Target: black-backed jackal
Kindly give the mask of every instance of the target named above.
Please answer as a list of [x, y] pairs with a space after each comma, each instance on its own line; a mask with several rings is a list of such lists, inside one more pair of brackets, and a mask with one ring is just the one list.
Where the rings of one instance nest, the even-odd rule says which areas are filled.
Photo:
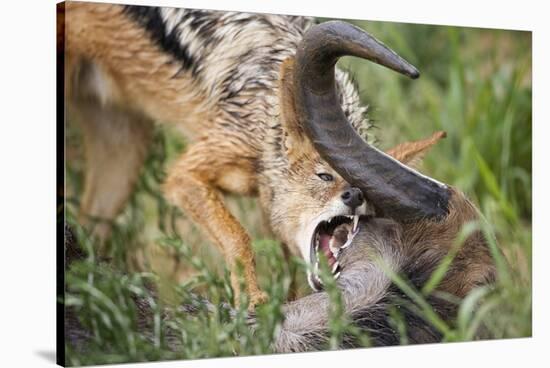
[[[131, 192], [150, 143], [154, 123], [174, 124], [192, 142], [170, 170], [163, 188], [166, 198], [185, 212], [222, 251], [231, 270], [238, 259], [242, 264], [252, 305], [262, 302], [266, 297], [257, 284], [249, 234], [224, 205], [222, 193], [257, 196], [275, 234], [291, 251], [309, 261], [312, 256], [312, 243], [326, 254], [336, 276], [341, 270], [333, 251], [348, 239], [338, 239], [333, 232], [336, 225], [349, 224], [354, 232], [359, 216], [393, 206], [390, 202], [365, 191], [349, 178], [345, 178], [320, 156], [316, 144], [304, 132], [305, 120], [316, 120], [324, 113], [328, 122], [340, 113], [352, 128], [368, 141], [366, 111], [348, 74], [336, 68], [318, 66], [328, 58], [351, 54], [375, 61], [412, 77], [416, 76], [416, 70], [387, 48], [358, 28], [337, 21], [336, 28], [314, 26], [312, 19], [300, 17], [72, 2], [67, 2], [59, 8], [66, 26], [59, 29], [60, 49], [65, 52], [66, 97], [68, 113], [82, 125], [86, 161], [85, 188], [81, 204], [80, 219], [84, 223], [90, 218], [113, 219], [123, 207]], [[437, 134], [423, 141], [403, 144], [387, 153], [404, 163], [410, 163], [443, 135]], [[303, 109], [316, 98], [296, 93], [302, 90], [323, 90], [331, 87], [339, 109], [328, 111], [322, 100], [314, 112]], [[326, 35], [325, 42], [332, 47], [319, 54], [313, 48], [305, 65], [303, 53], [310, 52], [303, 40], [307, 29]], [[101, 239], [108, 237], [110, 229], [107, 224], [98, 224], [93, 231]], [[307, 70], [330, 75], [330, 81], [318, 83]], [[314, 289], [321, 286], [312, 273], [308, 279]], [[344, 48], [341, 37], [353, 43], [349, 49]], [[233, 272], [232, 284], [239, 291]], [[358, 160], [353, 153], [347, 160]], [[355, 163], [369, 165], [369, 161]]]

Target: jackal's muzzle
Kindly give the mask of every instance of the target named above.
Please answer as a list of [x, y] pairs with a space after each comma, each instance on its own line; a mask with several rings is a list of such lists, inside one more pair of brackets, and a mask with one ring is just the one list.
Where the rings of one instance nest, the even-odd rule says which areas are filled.
[[315, 229], [312, 237], [310, 251], [310, 261], [314, 271], [308, 275], [308, 280], [313, 289], [317, 291], [322, 290], [322, 283], [318, 275], [320, 258], [321, 254], [325, 256], [330, 270], [336, 279], [339, 277], [341, 269], [338, 259], [341, 251], [349, 246], [352, 242], [359, 229], [359, 215], [337, 216], [331, 218], [326, 221], [321, 221]]

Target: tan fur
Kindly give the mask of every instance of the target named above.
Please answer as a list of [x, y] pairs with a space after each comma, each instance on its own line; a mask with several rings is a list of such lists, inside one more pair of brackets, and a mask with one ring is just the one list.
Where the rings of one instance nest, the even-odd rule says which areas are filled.
[[[194, 145], [180, 158], [171, 172], [165, 185], [164, 190], [169, 200], [186, 211], [196, 223], [200, 224], [212, 241], [220, 247], [229, 265], [235, 266], [237, 260], [242, 263], [249, 293], [254, 305], [264, 301], [266, 297], [264, 293], [259, 290], [256, 279], [254, 258], [250, 245], [250, 238], [244, 229], [225, 206], [219, 191], [214, 185], [216, 181], [216, 175], [227, 168], [236, 168], [240, 170], [247, 166], [239, 163], [238, 157], [228, 156], [223, 160], [225, 150], [221, 146], [218, 152], [209, 139]], [[254, 182], [249, 179], [252, 175], [242, 171], [244, 180], [238, 182], [245, 185], [238, 189], [243, 194], [252, 193]], [[232, 282], [235, 290], [239, 290], [238, 281], [236, 273], [232, 271]]]
[[[80, 217], [85, 224], [91, 218], [113, 219], [129, 196], [143, 160], [146, 147], [150, 139], [151, 117], [154, 121], [169, 122], [183, 129], [187, 137], [196, 141], [173, 166], [164, 187], [167, 197], [192, 217], [222, 250], [229, 264], [233, 269], [238, 259], [242, 263], [252, 305], [265, 301], [265, 294], [258, 289], [254, 268], [254, 261], [248, 234], [226, 208], [219, 193], [219, 189], [245, 195], [255, 194], [256, 188], [255, 174], [249, 158], [252, 154], [249, 147], [240, 145], [215, 127], [215, 122], [222, 120], [215, 106], [207, 106], [207, 99], [196, 91], [192, 79], [170, 78], [178, 72], [178, 65], [169, 62], [171, 58], [159, 50], [140, 27], [123, 16], [119, 5], [67, 2], [66, 7], [66, 39], [68, 83], [66, 87], [70, 112], [82, 124], [86, 146], [86, 182]], [[78, 81], [79, 69], [87, 60], [93, 60], [97, 81]], [[109, 234], [109, 224], [103, 223], [94, 228], [94, 233], [104, 240]], [[237, 278], [233, 276], [233, 286], [238, 294]]]
[[[66, 2], [66, 48], [69, 68], [74, 68], [81, 59], [93, 60], [101, 68], [109, 86], [109, 94], [104, 102], [131, 110], [138, 107], [143, 114], [154, 117], [159, 121], [171, 122], [186, 128], [186, 136], [194, 136], [199, 133], [192, 126], [201, 126], [203, 130], [210, 125], [216, 112], [214, 106], [205, 106], [204, 102], [209, 100], [204, 96], [198, 95], [191, 79], [187, 84], [171, 77], [178, 72], [179, 66], [170, 62], [170, 57], [161, 51], [152, 43], [145, 30], [121, 14], [120, 5]], [[68, 94], [72, 96], [71, 83], [67, 87]], [[74, 75], [73, 70], [68, 70], [66, 76]]]
[[[112, 219], [120, 212], [130, 194], [146, 155], [148, 146], [152, 136], [152, 123], [142, 115], [137, 115], [120, 110], [114, 107], [100, 106], [94, 103], [80, 103], [78, 108], [73, 111], [75, 118], [79, 120], [86, 138], [84, 142], [85, 154], [88, 158], [87, 162], [85, 180], [85, 190], [81, 204], [80, 222], [86, 224], [97, 219]], [[103, 239], [109, 235], [110, 226], [104, 222], [98, 222], [94, 228], [94, 233]]]
[[300, 159], [303, 155], [312, 154], [316, 154], [315, 150], [310, 142], [306, 137], [302, 127], [297, 118], [295, 103], [293, 82], [294, 62], [294, 57], [289, 57], [281, 64], [279, 82], [279, 100], [281, 104], [281, 119], [285, 132], [284, 143], [287, 154], [293, 165], [293, 161]]
[[415, 167], [424, 156], [427, 151], [441, 139], [446, 138], [446, 132], [440, 131], [434, 133], [431, 137], [417, 141], [403, 143], [387, 151], [388, 154], [403, 163], [412, 167]]

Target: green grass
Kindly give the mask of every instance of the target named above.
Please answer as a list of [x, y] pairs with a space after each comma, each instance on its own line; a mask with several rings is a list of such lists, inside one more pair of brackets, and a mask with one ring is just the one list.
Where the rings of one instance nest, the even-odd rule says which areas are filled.
[[[423, 138], [440, 129], [449, 134], [424, 160], [422, 172], [462, 189], [479, 207], [488, 223], [478, 224], [489, 235], [499, 275], [495, 286], [476, 289], [462, 301], [456, 323], [448, 325], [439, 320], [424, 300], [446, 269], [451, 253], [423, 290], [416, 290], [397, 275], [392, 276], [414, 303], [413, 307], [441, 330], [445, 341], [468, 341], [481, 334], [484, 338], [509, 338], [531, 336], [531, 150], [531, 38], [530, 33], [373, 22], [356, 22], [397, 51], [420, 69], [422, 76], [418, 81], [410, 81], [371, 63], [355, 59], [345, 59], [339, 64], [352, 72], [360, 87], [363, 100], [370, 104], [370, 115], [379, 127], [375, 131], [382, 148], [387, 149], [403, 141]], [[159, 184], [163, 180], [165, 168], [185, 145], [171, 130], [158, 129], [153, 149], [130, 204], [116, 222], [114, 235], [110, 242], [114, 263], [110, 266], [97, 266], [93, 254], [67, 273], [66, 303], [76, 309], [82, 321], [93, 333], [92, 343], [85, 352], [67, 349], [67, 362], [72, 365], [167, 359], [184, 359], [268, 353], [275, 332], [282, 319], [281, 306], [287, 297], [291, 273], [297, 273], [300, 293], [306, 292], [303, 263], [295, 259], [289, 264], [285, 263], [279, 245], [262, 225], [255, 201], [248, 199], [230, 199], [229, 205], [253, 236], [261, 285], [270, 294], [270, 302], [258, 309], [259, 326], [253, 336], [246, 325], [242, 308], [233, 319], [223, 308], [212, 314], [202, 310], [193, 317], [177, 312], [168, 320], [159, 319], [161, 308], [183, 302], [192, 302], [191, 291], [199, 292], [215, 303], [232, 300], [233, 296], [221, 258], [179, 211], [168, 206], [160, 195]], [[74, 219], [82, 187], [81, 159], [73, 159], [67, 165], [68, 189], [67, 214], [85, 248], [94, 248]], [[144, 294], [147, 282], [159, 285], [161, 298], [155, 302], [155, 318], [145, 335], [136, 329], [137, 312], [131, 301], [132, 294]], [[339, 318], [341, 306], [338, 293], [327, 278], [328, 288], [332, 300], [329, 348], [336, 347], [344, 332], [358, 333], [348, 321]], [[167, 338], [162, 332], [166, 324], [178, 333], [181, 349], [173, 353], [167, 346]], [[396, 330], [407, 331], [398, 313], [390, 310]], [[67, 143], [78, 145], [78, 133], [71, 129]], [[179, 269], [191, 269], [191, 277], [180, 277]], [[369, 346], [368, 336], [359, 334], [363, 344]], [[408, 343], [403, 333], [402, 344]]]

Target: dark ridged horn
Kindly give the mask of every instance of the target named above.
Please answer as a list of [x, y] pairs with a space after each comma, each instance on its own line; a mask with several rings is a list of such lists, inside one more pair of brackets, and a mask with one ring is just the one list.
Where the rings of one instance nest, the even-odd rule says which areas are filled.
[[332, 21], [311, 27], [305, 34], [297, 50], [295, 61], [294, 88], [298, 118], [312, 143], [321, 156], [325, 160], [350, 184], [361, 189], [364, 194], [382, 215], [403, 221], [417, 220], [421, 218], [440, 218], [448, 213], [449, 188], [446, 186], [420, 174], [366, 143], [356, 132], [346, 118], [340, 105], [336, 89], [334, 68], [338, 58], [346, 55], [355, 56], [367, 59], [413, 78], [417, 78], [420, 74], [413, 66], [366, 32], [348, 23], [337, 21]]

